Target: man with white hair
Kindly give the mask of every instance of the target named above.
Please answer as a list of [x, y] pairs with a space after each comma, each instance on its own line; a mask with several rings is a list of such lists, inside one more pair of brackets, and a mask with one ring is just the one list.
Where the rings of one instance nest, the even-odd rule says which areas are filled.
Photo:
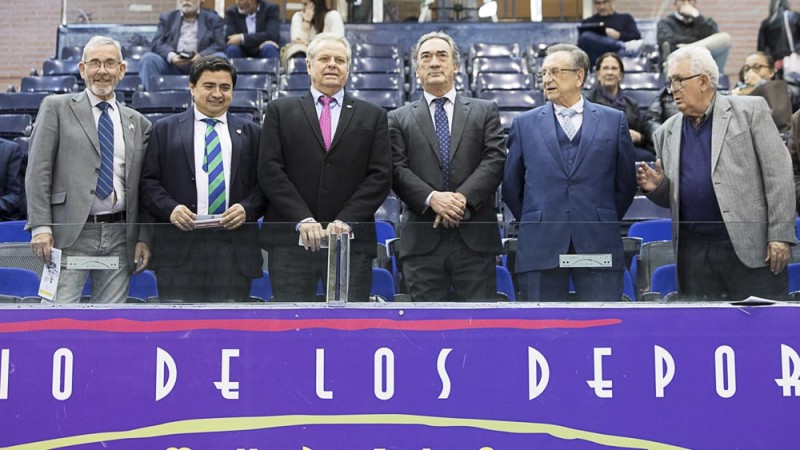
[[652, 201], [672, 209], [673, 235], [677, 258], [678, 291], [682, 298], [697, 300], [741, 300], [752, 295], [769, 298], [783, 298], [788, 290], [787, 263], [790, 257], [790, 245], [795, 242], [793, 177], [789, 153], [781, 139], [765, 99], [753, 96], [721, 96], [715, 92], [719, 77], [717, 66], [707, 48], [691, 46], [679, 49], [669, 56], [667, 88], [672, 94], [680, 112], [667, 120], [654, 136], [657, 158], [655, 170], [642, 164], [637, 171], [637, 181]]

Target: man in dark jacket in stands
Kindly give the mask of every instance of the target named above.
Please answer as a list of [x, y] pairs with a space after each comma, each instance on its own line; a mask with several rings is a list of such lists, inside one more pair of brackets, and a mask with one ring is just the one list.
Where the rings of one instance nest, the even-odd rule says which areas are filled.
[[696, 6], [698, 0], [674, 0], [676, 11], [660, 20], [657, 25], [657, 40], [661, 61], [665, 62], [668, 55], [678, 48], [688, 45], [704, 46], [710, 51], [720, 71], [724, 71], [724, 67], [730, 50], [732, 40], [730, 34], [719, 31], [718, 25], [713, 19], [702, 15]]
[[227, 41], [227, 46], [225, 52], [230, 58], [255, 57], [266, 58], [278, 58], [279, 40], [279, 7], [263, 0], [237, 0], [236, 4], [225, 11], [225, 33]]
[[616, 12], [613, 7], [613, 0], [592, 0], [596, 13], [592, 16], [582, 21], [579, 30], [578, 46], [588, 54], [590, 61], [590, 65], [594, 65], [598, 57], [607, 52], [612, 52], [630, 54], [637, 53], [641, 49], [642, 41], [640, 33], [633, 17], [629, 14]]
[[24, 179], [24, 174], [22, 170], [22, 166], [23, 152], [20, 146], [14, 142], [0, 138], [0, 221], [19, 220], [25, 218], [25, 213], [20, 209], [24, 199], [24, 193], [23, 189]]

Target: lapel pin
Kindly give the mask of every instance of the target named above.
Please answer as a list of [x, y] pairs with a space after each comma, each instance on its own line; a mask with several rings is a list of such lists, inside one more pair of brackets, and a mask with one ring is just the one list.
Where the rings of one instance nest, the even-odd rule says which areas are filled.
[[350, 104], [348, 104], [347, 103], [346, 108], [351, 109], [352, 107], [352, 105]]
[[134, 124], [128, 124], [128, 128], [131, 130], [135, 129], [134, 128]]
[[242, 134], [242, 130], [240, 129], [236, 129], [236, 133], [241, 135]]

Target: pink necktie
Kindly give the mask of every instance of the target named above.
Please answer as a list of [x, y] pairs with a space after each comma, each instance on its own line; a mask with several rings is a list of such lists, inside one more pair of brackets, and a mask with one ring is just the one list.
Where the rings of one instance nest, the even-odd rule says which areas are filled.
[[323, 106], [323, 108], [319, 120], [326, 151], [330, 150], [332, 140], [331, 131], [331, 116], [330, 103], [334, 99], [323, 95], [319, 97], [319, 101]]

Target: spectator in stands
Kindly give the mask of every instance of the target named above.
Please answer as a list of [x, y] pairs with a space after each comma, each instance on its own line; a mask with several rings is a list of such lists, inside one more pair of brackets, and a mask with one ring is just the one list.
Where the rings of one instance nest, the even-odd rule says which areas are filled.
[[152, 50], [141, 57], [140, 75], [144, 89], [149, 91], [151, 84], [151, 78], [160, 75], [188, 75], [192, 63], [202, 56], [225, 56], [225, 28], [224, 21], [214, 11], [200, 8], [200, 0], [177, 0], [178, 9], [160, 15], [157, 30], [152, 42]]
[[450, 36], [438, 31], [422, 35], [416, 44], [413, 57], [416, 73], [424, 90], [423, 98], [389, 113], [389, 129], [393, 153], [393, 190], [407, 206], [401, 234], [400, 250], [405, 278], [413, 301], [487, 301], [496, 299], [495, 258], [502, 250], [494, 205], [494, 195], [502, 179], [505, 156], [505, 142], [496, 104], [489, 101], [464, 97], [455, 91], [454, 78], [459, 66], [458, 47]]
[[765, 53], [771, 56], [774, 62], [778, 63], [775, 69], [781, 69], [782, 59], [798, 49], [790, 47], [790, 41], [787, 32], [787, 20], [788, 22], [788, 28], [792, 34], [792, 40], [795, 46], [800, 45], [800, 14], [790, 10], [787, 0], [770, 0], [769, 16], [761, 22], [759, 29], [758, 36], [757, 50]]
[[258, 181], [269, 202], [262, 229], [262, 239], [269, 253], [269, 269], [274, 297], [279, 301], [314, 301], [318, 279], [327, 275], [327, 255], [320, 251], [323, 238], [332, 233], [352, 233], [350, 257], [349, 301], [366, 301], [369, 297], [372, 261], [376, 255], [377, 244], [374, 214], [390, 192], [392, 163], [386, 112], [381, 108], [347, 95], [344, 90], [348, 78], [351, 59], [351, 44], [341, 35], [321, 32], [308, 46], [307, 68], [311, 78], [311, 91], [300, 97], [287, 97], [268, 102], [258, 161]]
[[326, 0], [302, 0], [303, 10], [297, 12], [292, 16], [290, 32], [290, 43], [281, 49], [281, 60], [283, 67], [286, 67], [288, 59], [298, 56], [305, 56], [309, 44], [317, 34], [324, 32], [344, 36], [344, 23], [341, 15], [338, 11], [329, 9]]
[[791, 128], [788, 144], [788, 148], [791, 156], [794, 179], [796, 199], [796, 210], [800, 215], [800, 157], [798, 157], [800, 150], [797, 146], [800, 146], [800, 112], [796, 112], [792, 115]]
[[25, 213], [20, 209], [24, 201], [24, 194], [23, 185], [24, 183], [22, 166], [23, 152], [22, 148], [17, 144], [11, 141], [0, 138], [0, 221], [5, 221], [20, 220], [25, 218]]
[[154, 227], [154, 259], [160, 300], [172, 302], [209, 302], [244, 301], [248, 299], [252, 278], [261, 278], [263, 260], [257, 244], [258, 234], [257, 219], [263, 215], [267, 202], [256, 183], [256, 161], [261, 128], [251, 121], [246, 121], [228, 113], [236, 81], [236, 71], [226, 58], [210, 56], [197, 59], [191, 66], [189, 83], [195, 106], [185, 112], [160, 120], [154, 127], [147, 149], [141, 183], [141, 201], [157, 223], [169, 224]]
[[793, 188], [790, 157], [770, 116], [767, 102], [761, 97], [717, 95], [718, 69], [709, 51], [702, 47], [692, 46], [676, 50], [668, 59], [668, 84], [681, 113], [669, 119], [655, 134], [655, 143], [658, 158], [655, 170], [646, 165], [638, 166], [637, 180], [649, 198], [659, 205], [671, 208], [677, 265], [678, 292], [681, 297], [694, 300], [741, 300], [752, 295], [774, 299], [785, 297], [788, 291], [788, 275], [785, 269], [790, 257], [790, 244], [795, 242], [794, 219], [795, 196]]
[[653, 142], [653, 136], [656, 130], [669, 118], [678, 113], [678, 108], [671, 93], [667, 88], [663, 88], [659, 93], [657, 98], [650, 104], [644, 114], [646, 121], [646, 128], [649, 142]]
[[266, 58], [278, 58], [279, 38], [280, 10], [277, 5], [261, 0], [237, 0], [237, 4], [226, 10], [225, 14], [227, 45], [225, 52], [229, 58], [255, 57]]
[[[139, 273], [147, 267], [150, 256], [150, 236], [146, 227], [139, 227], [138, 188], [145, 148], [151, 125], [142, 115], [116, 102], [114, 88], [126, 73], [119, 42], [107, 37], [93, 36], [85, 46], [79, 68], [86, 85], [84, 92], [45, 97], [40, 107], [29, 148], [29, 168], [25, 180], [28, 205], [28, 228], [32, 231], [31, 247], [34, 253], [47, 263], [51, 264], [51, 248], [62, 249], [62, 264], [55, 300], [60, 303], [78, 303], [89, 273], [92, 280], [91, 297], [93, 302], [121, 303], [127, 300], [129, 272]], [[118, 270], [77, 270], [64, 267], [70, 257], [109, 258], [108, 263], [118, 263]]]
[[698, 0], [674, 0], [675, 12], [661, 19], [657, 24], [657, 40], [661, 61], [665, 61], [669, 54], [677, 49], [688, 45], [703, 46], [709, 49], [718, 67], [719, 71], [723, 71], [730, 49], [732, 41], [731, 37], [728, 33], [720, 32], [717, 24], [713, 19], [702, 15], [696, 6]]
[[604, 53], [611, 52], [630, 54], [638, 54], [642, 45], [642, 38], [634, 19], [630, 14], [615, 12], [613, 5], [613, 0], [592, 0], [596, 13], [592, 16], [582, 21], [579, 30], [578, 46], [588, 54], [591, 66], [595, 64], [598, 57]]
[[655, 161], [655, 155], [647, 131], [647, 125], [636, 101], [625, 96], [620, 84], [624, 76], [624, 67], [621, 59], [616, 53], [610, 52], [601, 56], [597, 61], [595, 69], [597, 78], [597, 84], [593, 89], [586, 93], [586, 99], [592, 102], [617, 109], [625, 113], [630, 135], [634, 148], [636, 161]]
[[751, 95], [765, 98], [772, 112], [773, 121], [781, 133], [788, 133], [791, 123], [792, 109], [788, 84], [783, 80], [775, 79], [776, 73], [772, 57], [762, 52], [754, 52], [747, 56], [741, 71], [742, 82], [731, 91], [733, 95]]
[[[515, 269], [522, 298], [529, 301], [564, 301], [568, 296], [570, 276], [574, 283], [579, 301], [617, 301], [621, 299], [625, 263], [619, 223], [633, 200], [635, 187], [634, 151], [624, 114], [618, 110], [589, 102], [582, 97], [581, 91], [589, 67], [588, 56], [577, 47], [565, 43], [549, 47], [539, 75], [549, 103], [517, 116], [513, 119], [508, 139], [509, 151], [502, 188], [504, 202], [520, 223]], [[596, 267], [578, 268], [560, 268], [560, 255], [579, 254], [598, 260]]]

